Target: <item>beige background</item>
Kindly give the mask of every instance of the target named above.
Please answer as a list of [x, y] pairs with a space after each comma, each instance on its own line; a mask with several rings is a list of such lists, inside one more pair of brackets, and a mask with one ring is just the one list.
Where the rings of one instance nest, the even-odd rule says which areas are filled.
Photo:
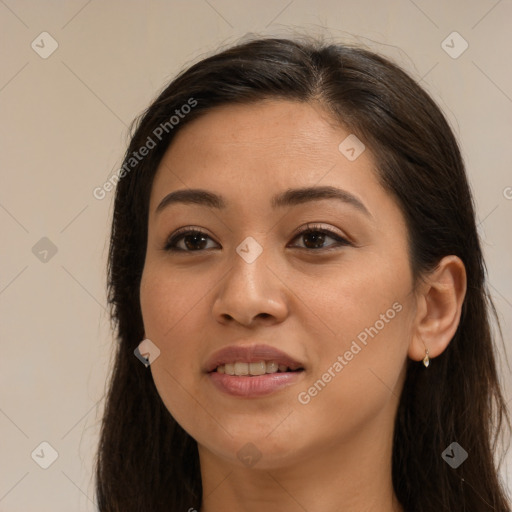
[[[249, 32], [276, 35], [292, 35], [294, 31], [326, 34], [339, 41], [358, 41], [396, 60], [418, 78], [443, 107], [461, 143], [476, 201], [492, 289], [503, 324], [505, 343], [509, 351], [512, 331], [512, 270], [510, 266], [512, 205], [511, 147], [512, 73], [510, 64], [512, 0], [432, 0], [396, 0], [384, 2], [365, 0], [276, 1], [192, 0], [153, 1], [89, 0], [68, 1], [0, 0], [1, 63], [0, 68], [1, 161], [0, 220], [2, 239], [2, 261], [0, 279], [1, 338], [0, 381], [0, 512], [95, 510], [92, 467], [105, 384], [113, 343], [105, 306], [105, 263], [113, 193], [98, 201], [91, 193], [118, 168], [127, 141], [128, 125], [180, 68]], [[45, 471], [30, 457], [32, 452], [45, 440], [58, 452], [58, 459]], [[457, 59], [449, 55], [440, 44], [456, 30], [470, 46]], [[507, 400], [512, 400], [510, 369], [503, 368]], [[44, 59], [39, 54], [51, 51], [51, 40], [40, 33], [47, 32], [59, 43], [56, 51]], [[34, 459], [50, 461], [51, 450], [38, 447]], [[462, 50], [463, 40], [455, 38], [452, 45], [451, 53]], [[512, 472], [512, 456], [503, 470], [504, 476]], [[47, 237], [58, 251], [53, 255], [49, 248]]]

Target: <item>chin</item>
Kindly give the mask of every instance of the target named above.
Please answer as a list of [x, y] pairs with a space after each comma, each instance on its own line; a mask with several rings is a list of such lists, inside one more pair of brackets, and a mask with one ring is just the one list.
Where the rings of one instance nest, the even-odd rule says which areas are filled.
[[[291, 465], [301, 457], [296, 441], [297, 437], [284, 436], [275, 436], [271, 438], [266, 434], [262, 434], [262, 430], [247, 429], [244, 433], [240, 433], [230, 438], [227, 434], [214, 440], [210, 437], [203, 442], [198, 441], [203, 450], [207, 450], [229, 463], [238, 467], [258, 470], [270, 470]], [[272, 428], [264, 431], [271, 432]]]

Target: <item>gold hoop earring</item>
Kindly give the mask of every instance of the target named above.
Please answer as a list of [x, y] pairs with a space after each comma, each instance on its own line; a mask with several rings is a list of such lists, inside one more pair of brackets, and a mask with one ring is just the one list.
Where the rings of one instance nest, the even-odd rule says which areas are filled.
[[426, 350], [425, 357], [423, 359], [423, 363], [425, 367], [428, 367], [430, 363], [429, 352], [427, 348]]

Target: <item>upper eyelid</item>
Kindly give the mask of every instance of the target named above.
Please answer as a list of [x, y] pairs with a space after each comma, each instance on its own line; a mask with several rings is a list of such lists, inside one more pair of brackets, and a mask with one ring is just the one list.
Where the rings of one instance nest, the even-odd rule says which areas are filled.
[[311, 231], [321, 231], [326, 232], [340, 238], [350, 241], [349, 237], [341, 232], [329, 227], [326, 227], [318, 223], [307, 223], [306, 225], [301, 226], [295, 230], [292, 234], [294, 238], [306, 232]]
[[[295, 238], [305, 232], [312, 231], [324, 231], [337, 236], [341, 238], [349, 238], [344, 235], [333, 230], [320, 225], [314, 224], [306, 224], [308, 225], [297, 228], [291, 235]], [[185, 235], [191, 233], [197, 233], [204, 234], [208, 236], [213, 239], [203, 228], [192, 226], [188, 226], [183, 228], [180, 228], [170, 236], [168, 238], [169, 240], [176, 239], [177, 237]]]

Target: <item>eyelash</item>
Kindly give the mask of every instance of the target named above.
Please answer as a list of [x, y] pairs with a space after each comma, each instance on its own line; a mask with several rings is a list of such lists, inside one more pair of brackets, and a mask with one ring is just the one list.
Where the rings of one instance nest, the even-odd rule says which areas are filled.
[[[314, 224], [307, 224], [305, 229], [302, 230], [295, 233], [292, 240], [309, 233], [322, 233], [335, 240], [337, 242], [326, 248], [310, 249], [306, 247], [299, 247], [297, 248], [309, 251], [322, 252], [330, 251], [340, 247], [352, 245], [349, 241], [336, 233], [330, 230]], [[210, 249], [189, 250], [175, 247], [177, 242], [187, 236], [203, 235], [211, 239], [207, 234], [200, 230], [188, 227], [180, 229], [171, 236], [164, 245], [164, 250], [170, 252], [195, 253], [200, 253]]]

